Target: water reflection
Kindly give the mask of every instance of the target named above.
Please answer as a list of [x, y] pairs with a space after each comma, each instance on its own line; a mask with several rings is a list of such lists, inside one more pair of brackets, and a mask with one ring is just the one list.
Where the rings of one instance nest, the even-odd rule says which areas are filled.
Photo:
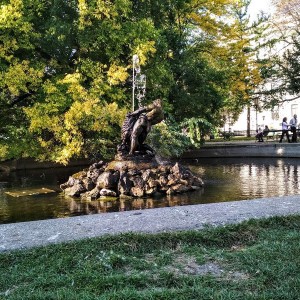
[[299, 187], [298, 177], [298, 173], [299, 165], [292, 165], [279, 160], [274, 166], [275, 167], [270, 167], [270, 165], [250, 165], [242, 166], [240, 172], [239, 176], [241, 184], [241, 195], [246, 198], [248, 195], [252, 195], [255, 197], [271, 196], [275, 194], [279, 196], [298, 193]]
[[[257, 198], [299, 194], [299, 176], [300, 160], [296, 159], [288, 159], [256, 158], [254, 159], [230, 159], [214, 160], [210, 159], [200, 163], [201, 167], [203, 177], [207, 184], [205, 194], [205, 198], [211, 200], [215, 193], [209, 189], [213, 187], [219, 190], [216, 194], [221, 193], [221, 188], [226, 197], [222, 197], [224, 201], [228, 201], [227, 196], [232, 200], [252, 199]], [[191, 168], [195, 171], [197, 166], [191, 164]], [[230, 192], [228, 189], [232, 189]]]
[[[71, 168], [39, 170], [5, 173], [0, 173], [0, 223], [8, 223], [24, 221], [66, 217], [87, 214], [107, 213], [121, 211], [149, 209], [156, 207], [165, 207], [205, 203], [239, 200], [288, 195], [299, 194], [299, 177], [300, 159], [276, 159], [256, 158], [254, 159], [207, 159], [195, 161], [184, 161], [193, 171], [201, 176], [205, 183], [204, 189], [180, 195], [160, 196], [153, 198], [122, 199], [118, 200], [106, 199], [90, 200], [76, 199], [64, 196], [59, 189], [59, 184], [66, 181], [69, 175], [81, 170], [83, 168]], [[16, 198], [9, 196], [4, 192], [18, 190], [30, 187], [45, 187], [58, 191], [53, 194], [34, 196], [27, 196]]]

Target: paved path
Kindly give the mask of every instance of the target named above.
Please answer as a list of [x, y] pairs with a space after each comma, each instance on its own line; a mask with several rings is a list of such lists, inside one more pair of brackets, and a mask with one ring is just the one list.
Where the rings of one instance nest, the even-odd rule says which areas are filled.
[[114, 213], [99, 214], [93, 215], [38, 221], [34, 221], [0, 225], [0, 252], [18, 249], [28, 248], [38, 246], [100, 236], [107, 234], [115, 234], [129, 232], [137, 232], [150, 233], [174, 231], [179, 230], [202, 229], [205, 225], [220, 226], [220, 225], [238, 223], [253, 218], [263, 218], [273, 216], [280, 216], [294, 214], [300, 214], [300, 195], [289, 196], [240, 201], [185, 206], [181, 206]]
[[261, 143], [253, 141], [229, 141], [227, 142], [210, 142], [206, 143], [203, 147], [185, 152], [181, 157], [189, 159], [191, 158], [216, 157], [218, 158], [223, 157], [261, 157], [292, 158], [300, 158], [300, 143], [291, 143], [267, 142]]

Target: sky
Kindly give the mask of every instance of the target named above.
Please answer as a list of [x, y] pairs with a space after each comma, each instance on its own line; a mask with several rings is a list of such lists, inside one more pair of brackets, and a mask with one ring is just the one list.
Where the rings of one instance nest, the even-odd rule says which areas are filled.
[[252, 0], [250, 5], [249, 6], [249, 12], [251, 19], [255, 19], [258, 13], [259, 15], [260, 11], [264, 11], [266, 13], [272, 13], [272, 12], [274, 9], [271, 3], [271, 0]]

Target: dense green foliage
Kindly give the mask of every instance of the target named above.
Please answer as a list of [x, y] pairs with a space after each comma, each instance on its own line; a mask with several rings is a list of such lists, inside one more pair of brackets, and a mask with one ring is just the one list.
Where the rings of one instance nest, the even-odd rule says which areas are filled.
[[78, 299], [82, 300], [95, 299], [226, 299], [265, 299], [294, 300], [299, 299], [300, 293], [299, 262], [300, 216], [291, 216], [244, 222], [243, 224], [195, 231], [154, 234], [127, 234], [111, 236], [27, 250], [0, 253], [0, 298], [9, 300], [24, 299]]
[[[250, 63], [251, 74], [256, 74], [258, 66], [251, 62], [250, 56], [242, 55], [243, 60], [238, 59], [250, 42], [240, 34], [246, 28], [240, 28], [236, 11], [237, 7], [242, 10], [249, 1], [219, 0], [215, 1], [175, 0], [163, 1], [145, 0], [141, 1], [129, 0], [106, 1], [90, 0], [53, 1], [43, 0], [2, 0], [0, 10], [0, 158], [32, 157], [66, 163], [72, 158], [94, 155], [112, 156], [120, 137], [120, 128], [126, 112], [131, 108], [131, 89], [132, 55], [138, 54], [143, 71], [147, 76], [147, 103], [161, 97], [167, 115], [173, 117], [178, 124], [189, 118], [200, 118], [216, 127], [222, 124], [223, 109], [236, 113], [250, 102], [240, 96], [245, 90], [243, 83], [249, 74], [238, 69]], [[254, 89], [260, 79], [256, 75], [246, 89]]]
[[154, 127], [150, 133], [148, 137], [148, 142], [159, 155], [163, 157], [178, 157], [190, 147], [192, 146], [192, 142], [188, 136], [182, 132], [181, 126], [179, 126], [176, 122], [172, 122], [169, 120], [165, 120], [167, 121], [162, 122]]
[[279, 58], [279, 75], [282, 83], [281, 85], [281, 89], [284, 93], [288, 93], [297, 97], [300, 92], [300, 80], [299, 76], [300, 66], [300, 36], [299, 27], [300, 15], [292, 13], [295, 11], [298, 11], [300, 7], [300, 0], [285, 1], [287, 0], [282, 0], [280, 1], [276, 1], [277, 7], [277, 12], [279, 16], [278, 21], [278, 26], [281, 30], [282, 34], [280, 39], [285, 47], [282, 49], [284, 49], [282, 57]]
[[287, 91], [291, 94], [299, 95], [300, 91], [300, 76], [299, 78], [300, 70], [300, 35], [293, 39], [293, 47], [291, 50], [287, 50], [285, 53], [283, 57], [285, 62], [282, 66], [283, 74], [287, 80]]

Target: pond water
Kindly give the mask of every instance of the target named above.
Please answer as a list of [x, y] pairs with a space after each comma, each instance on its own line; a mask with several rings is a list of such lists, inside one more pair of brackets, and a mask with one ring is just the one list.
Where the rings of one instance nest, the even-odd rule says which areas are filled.
[[[65, 197], [59, 189], [59, 185], [67, 180], [68, 176], [84, 168], [83, 167], [28, 170], [6, 173], [0, 173], [0, 224], [56, 218], [69, 217], [79, 215], [154, 208], [171, 206], [201, 204], [208, 203], [229, 201], [298, 194], [300, 185], [299, 179], [300, 171], [300, 159], [275, 159], [270, 158], [232, 159], [206, 159], [180, 161], [188, 166], [204, 180], [206, 186], [198, 191], [174, 196], [142, 199], [108, 201], [103, 199], [90, 201]], [[13, 193], [35, 188], [42, 188], [51, 189], [56, 192], [50, 194], [32, 195], [17, 197], [9, 196], [7, 192]]]

